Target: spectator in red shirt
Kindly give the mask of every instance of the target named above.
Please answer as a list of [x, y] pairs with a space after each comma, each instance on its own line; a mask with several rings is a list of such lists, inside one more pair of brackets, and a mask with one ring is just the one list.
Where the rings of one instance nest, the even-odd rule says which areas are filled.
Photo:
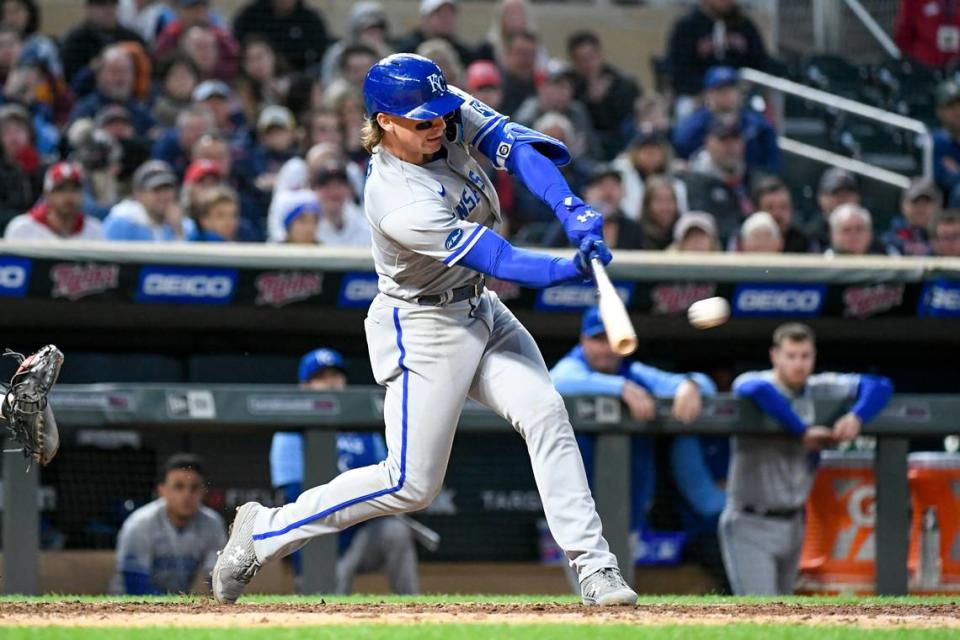
[[931, 68], [944, 68], [960, 56], [960, 3], [955, 0], [901, 0], [896, 19], [894, 33], [895, 42], [906, 55]]
[[28, 212], [15, 217], [6, 228], [4, 239], [11, 240], [47, 241], [54, 240], [103, 240], [102, 228], [99, 221], [84, 215], [82, 208], [83, 200], [83, 176], [80, 167], [76, 163], [62, 162], [54, 165], [47, 171], [44, 181], [44, 199], [39, 202]]

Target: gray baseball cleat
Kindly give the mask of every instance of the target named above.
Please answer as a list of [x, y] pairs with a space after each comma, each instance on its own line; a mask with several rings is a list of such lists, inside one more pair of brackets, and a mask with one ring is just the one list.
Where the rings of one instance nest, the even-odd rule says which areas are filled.
[[612, 606], [636, 606], [638, 595], [626, 584], [618, 568], [604, 568], [588, 576], [582, 580], [580, 585], [583, 605]]
[[254, 549], [253, 534], [254, 523], [258, 512], [262, 507], [259, 503], [249, 502], [238, 507], [229, 538], [225, 546], [218, 554], [217, 560], [211, 574], [213, 594], [216, 601], [222, 604], [233, 604], [260, 568]]

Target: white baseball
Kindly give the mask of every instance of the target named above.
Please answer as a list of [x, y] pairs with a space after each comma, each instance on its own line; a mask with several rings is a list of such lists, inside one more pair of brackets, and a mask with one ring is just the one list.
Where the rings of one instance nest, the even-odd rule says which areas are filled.
[[730, 313], [730, 308], [727, 300], [721, 297], [711, 297], [693, 303], [688, 310], [688, 319], [693, 326], [699, 329], [706, 329], [715, 327], [723, 324], [728, 320]]

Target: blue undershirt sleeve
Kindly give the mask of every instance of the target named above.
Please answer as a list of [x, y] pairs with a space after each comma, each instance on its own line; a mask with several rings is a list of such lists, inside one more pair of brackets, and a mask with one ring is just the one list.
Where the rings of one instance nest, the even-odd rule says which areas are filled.
[[857, 391], [857, 398], [851, 410], [863, 423], [867, 423], [879, 414], [888, 403], [893, 394], [893, 384], [887, 377], [862, 374], [860, 380]]
[[786, 398], [769, 382], [759, 379], [749, 379], [734, 385], [734, 392], [736, 396], [748, 398], [756, 404], [764, 413], [778, 421], [782, 426], [795, 435], [802, 436], [808, 427], [792, 408]]
[[539, 152], [533, 145], [526, 144], [514, 148], [506, 161], [506, 168], [512, 174], [518, 176], [528, 190], [540, 199], [557, 213], [562, 223], [568, 213], [566, 208], [560, 206], [566, 198], [574, 196], [566, 180], [552, 161]]
[[489, 232], [482, 234], [470, 250], [460, 258], [460, 264], [476, 271], [504, 280], [513, 282], [529, 288], [543, 288], [566, 282], [585, 278], [577, 270], [572, 261], [521, 249], [514, 247], [495, 233]]

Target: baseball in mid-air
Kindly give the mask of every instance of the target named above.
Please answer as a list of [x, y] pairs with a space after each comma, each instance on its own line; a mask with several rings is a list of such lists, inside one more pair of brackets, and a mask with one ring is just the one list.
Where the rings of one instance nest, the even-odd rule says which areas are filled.
[[709, 329], [723, 324], [728, 320], [730, 313], [730, 309], [728, 301], [721, 297], [711, 297], [693, 303], [688, 310], [688, 318], [690, 323], [695, 327], [699, 329]]

